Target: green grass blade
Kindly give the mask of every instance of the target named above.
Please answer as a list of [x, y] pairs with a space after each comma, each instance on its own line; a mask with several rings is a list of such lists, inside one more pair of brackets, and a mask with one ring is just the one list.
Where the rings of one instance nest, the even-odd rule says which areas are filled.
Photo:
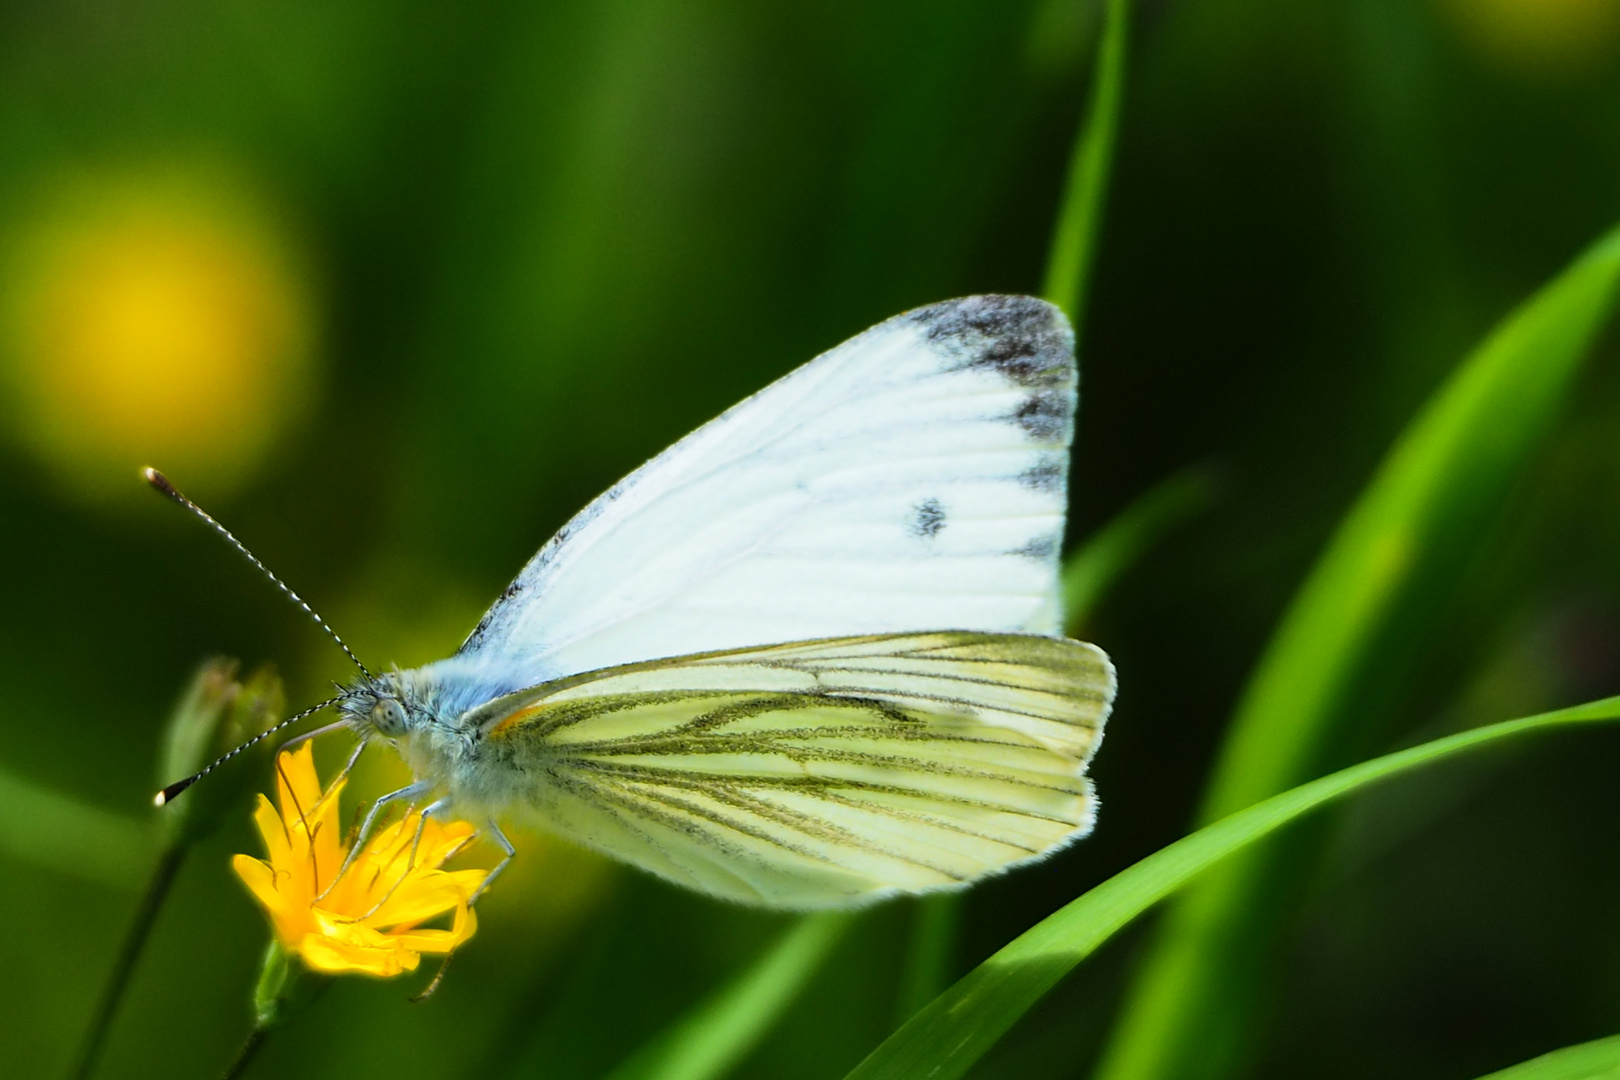
[[1079, 337], [1119, 124], [1129, 33], [1129, 0], [1107, 0], [1106, 21], [1099, 49], [1088, 111], [1071, 154], [1063, 202], [1053, 238], [1042, 294], [1044, 298], [1065, 310]]
[[1059, 910], [1003, 948], [922, 1010], [849, 1074], [847, 1080], [948, 1080], [961, 1076], [1057, 981], [1122, 927], [1205, 871], [1299, 817], [1375, 783], [1451, 757], [1537, 731], [1620, 719], [1620, 696], [1580, 706], [1478, 728], [1363, 762], [1273, 797], [1205, 827], [1129, 867]]
[[1507, 317], [1460, 367], [1403, 434], [1295, 598], [1239, 706], [1203, 810], [1209, 821], [1289, 786], [1312, 764], [1325, 737], [1324, 722], [1356, 673], [1357, 664], [1406, 589], [1439, 559], [1453, 559], [1459, 534], [1476, 536], [1552, 423], [1595, 334], [1610, 315], [1620, 283], [1620, 228], [1607, 234], [1558, 277]]
[[1195, 466], [1172, 475], [1136, 498], [1065, 560], [1062, 576], [1066, 633], [1075, 637], [1106, 592], [1145, 552], [1183, 521], [1208, 507], [1215, 498], [1217, 484], [1213, 471], [1206, 466]]
[[156, 848], [156, 834], [140, 822], [90, 805], [0, 770], [0, 852], [39, 865], [114, 888], [130, 890], [139, 886], [148, 874]]
[[1563, 1048], [1509, 1068], [1492, 1073], [1479, 1080], [1620, 1080], [1620, 1035]]
[[[1401, 641], [1409, 654], [1423, 624], [1475, 553], [1524, 466], [1552, 424], [1597, 331], [1610, 314], [1620, 282], [1620, 231], [1615, 229], [1505, 319], [1461, 365], [1404, 432], [1296, 596], [1238, 706], [1205, 800], [1200, 820], [1213, 821], [1330, 768], [1335, 748], [1366, 719], [1351, 715], [1355, 696], [1382, 687], [1374, 656]], [[1286, 893], [1288, 868], [1259, 850], [1221, 869], [1176, 903], [1144, 959], [1098, 1070], [1099, 1080], [1181, 1080], [1222, 1076], [1239, 1050], [1258, 985], [1257, 965], [1282, 921], [1269, 902]]]
[[776, 944], [750, 966], [612, 1072], [609, 1080], [707, 1080], [725, 1075], [774, 1024], [824, 962], [852, 922], [851, 914], [838, 912], [806, 916], [789, 929]]
[[962, 898], [961, 893], [945, 893], [918, 898], [913, 904], [911, 936], [901, 977], [894, 1026], [899, 1027], [939, 994], [950, 982], [951, 964], [961, 918]]

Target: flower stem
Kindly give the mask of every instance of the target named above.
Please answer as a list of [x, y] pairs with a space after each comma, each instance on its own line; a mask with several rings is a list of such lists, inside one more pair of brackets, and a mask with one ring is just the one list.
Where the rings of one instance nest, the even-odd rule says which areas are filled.
[[185, 844], [176, 844], [165, 848], [153, 870], [134, 918], [127, 932], [83, 1041], [79, 1057], [70, 1075], [75, 1080], [86, 1080], [92, 1073], [104, 1048], [111, 1024], [155, 921], [156, 916], [169, 892], [186, 852]]
[[236, 1057], [223, 1074], [222, 1080], [237, 1080], [255, 1058], [269, 1030], [267, 1026], [256, 1024], [251, 1030]]

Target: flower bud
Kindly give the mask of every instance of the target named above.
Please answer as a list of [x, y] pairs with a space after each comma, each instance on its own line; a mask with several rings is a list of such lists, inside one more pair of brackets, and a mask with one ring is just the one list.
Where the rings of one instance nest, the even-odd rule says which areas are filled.
[[268, 1031], [278, 1026], [285, 1020], [303, 1009], [324, 991], [330, 983], [330, 978], [308, 970], [273, 937], [267, 948], [252, 999], [255, 1031]]
[[[160, 786], [192, 775], [222, 755], [273, 725], [284, 711], [284, 694], [281, 681], [272, 666], [260, 667], [243, 682], [237, 682], [238, 661], [216, 657], [202, 663], [178, 701], [167, 728], [159, 775]], [[212, 830], [244, 792], [252, 764], [269, 760], [268, 740], [218, 767], [183, 797], [159, 809], [166, 842], [172, 846], [193, 843]]]

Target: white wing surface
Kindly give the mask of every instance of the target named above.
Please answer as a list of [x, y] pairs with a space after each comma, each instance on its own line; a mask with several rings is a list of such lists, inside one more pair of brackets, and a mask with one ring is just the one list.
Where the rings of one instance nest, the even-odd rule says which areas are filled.
[[652, 662], [560, 680], [510, 695], [484, 708], [484, 749], [522, 778], [512, 800], [535, 810], [542, 826], [685, 886], [738, 902], [799, 909], [860, 903], [888, 895], [951, 888], [1046, 855], [1090, 831], [1096, 805], [1085, 769], [1100, 740], [1114, 692], [1113, 668], [1091, 645], [1041, 636], [946, 632], [809, 642]]
[[1070, 327], [1056, 307], [1028, 297], [978, 296], [936, 304], [890, 319], [808, 363], [727, 411], [631, 474], [575, 517], [526, 565], [450, 662], [494, 672], [507, 688], [639, 660], [816, 638], [940, 629], [1057, 633], [1057, 562], [1063, 534], [1077, 378]]

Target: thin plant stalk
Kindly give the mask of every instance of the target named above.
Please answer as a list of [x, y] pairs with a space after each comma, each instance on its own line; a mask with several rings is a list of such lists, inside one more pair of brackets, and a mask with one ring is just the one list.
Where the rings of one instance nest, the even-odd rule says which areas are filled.
[[330, 976], [310, 972], [272, 936], [265, 953], [253, 993], [254, 1022], [238, 1053], [224, 1073], [225, 1080], [233, 1080], [242, 1075], [256, 1057], [269, 1032], [304, 1010], [329, 988], [333, 980]]
[[222, 1075], [222, 1080], [238, 1080], [256, 1057], [269, 1030], [266, 1026], [254, 1025], [236, 1056]]
[[[191, 773], [217, 753], [266, 728], [284, 708], [280, 679], [270, 667], [260, 668], [243, 683], [237, 681], [238, 662], [224, 658], [205, 660], [185, 687], [166, 726], [161, 756], [159, 785]], [[84, 1080], [92, 1075], [106, 1045], [110, 1029], [161, 908], [191, 845], [216, 827], [222, 811], [230, 806], [241, 788], [226, 771], [184, 804], [167, 806], [161, 817], [162, 848], [93, 1014], [69, 1077]], [[234, 771], [237, 780], [253, 758], [239, 760]], [[69, 817], [57, 812], [66, 821], [84, 818], [83, 811]], [[104, 824], [98, 831], [116, 837]], [[78, 835], [87, 838], [93, 834], [81, 828]]]
[[75, 1080], [87, 1080], [92, 1074], [104, 1049], [112, 1022], [134, 969], [144, 949], [159, 911], [171, 888], [185, 855], [185, 845], [175, 844], [166, 848], [152, 871], [138, 908], [122, 943], [86, 1033], [77, 1062], [69, 1075]]

